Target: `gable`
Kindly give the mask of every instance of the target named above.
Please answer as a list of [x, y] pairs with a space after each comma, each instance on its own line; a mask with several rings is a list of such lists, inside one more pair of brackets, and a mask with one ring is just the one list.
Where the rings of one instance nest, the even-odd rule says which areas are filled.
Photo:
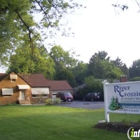
[[8, 83], [6, 84], [10, 83], [8, 84], [12, 83], [14, 85], [15, 84], [19, 84], [17, 83], [22, 84], [29, 84], [21, 78], [16, 74], [12, 72], [13, 73], [8, 74], [2, 73], [4, 74], [0, 74], [0, 82], [1, 84], [4, 83]]

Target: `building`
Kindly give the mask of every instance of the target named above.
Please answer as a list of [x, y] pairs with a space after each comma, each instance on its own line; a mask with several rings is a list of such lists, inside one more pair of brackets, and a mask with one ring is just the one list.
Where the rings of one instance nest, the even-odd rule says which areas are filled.
[[50, 90], [53, 98], [55, 98], [57, 93], [62, 91], [71, 92], [69, 93], [73, 94], [73, 89], [66, 80], [48, 80], [47, 78], [47, 83], [50, 87]]
[[0, 104], [2, 105], [14, 103], [25, 104], [38, 103], [45, 102], [46, 99], [50, 97], [51, 97], [50, 90], [50, 86], [49, 86], [47, 81], [45, 77], [41, 74], [17, 74], [13, 72], [12, 72], [8, 74], [2, 73], [0, 75]]

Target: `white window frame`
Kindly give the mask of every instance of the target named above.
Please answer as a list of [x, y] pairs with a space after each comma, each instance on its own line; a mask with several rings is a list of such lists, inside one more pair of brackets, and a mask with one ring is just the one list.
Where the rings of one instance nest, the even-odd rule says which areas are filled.
[[4, 97], [8, 97], [13, 95], [13, 88], [2, 88], [2, 96]]
[[[48, 98], [49, 95], [49, 88], [32, 88], [32, 98]], [[41, 97], [41, 94], [42, 94], [42, 97]], [[34, 95], [35, 97], [33, 97]], [[43, 94], [42, 93], [43, 93]]]

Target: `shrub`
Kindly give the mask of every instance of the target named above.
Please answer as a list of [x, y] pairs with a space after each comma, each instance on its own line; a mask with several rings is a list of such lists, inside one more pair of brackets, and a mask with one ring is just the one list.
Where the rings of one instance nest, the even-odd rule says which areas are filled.
[[55, 98], [54, 101], [55, 104], [60, 104], [61, 103], [61, 99], [59, 98]]
[[45, 101], [46, 103], [46, 104], [50, 105], [54, 104], [54, 103], [53, 99], [49, 98]]
[[48, 98], [45, 102], [47, 103], [45, 104], [51, 105], [55, 104], [59, 104], [61, 102], [60, 98], [54, 98], [56, 99]]

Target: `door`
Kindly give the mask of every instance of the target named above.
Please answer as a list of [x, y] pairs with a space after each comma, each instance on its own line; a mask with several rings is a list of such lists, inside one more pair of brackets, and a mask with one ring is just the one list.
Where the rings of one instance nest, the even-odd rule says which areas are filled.
[[20, 100], [25, 100], [25, 96], [24, 91], [20, 91], [19, 101]]

